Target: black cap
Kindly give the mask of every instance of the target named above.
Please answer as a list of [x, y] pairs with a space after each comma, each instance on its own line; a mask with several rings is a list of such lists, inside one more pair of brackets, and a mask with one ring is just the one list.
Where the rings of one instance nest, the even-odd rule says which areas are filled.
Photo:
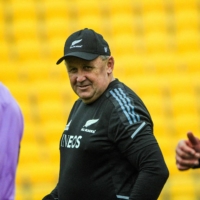
[[74, 33], [68, 37], [65, 43], [64, 50], [64, 56], [59, 59], [56, 64], [60, 64], [63, 60], [69, 56], [73, 56], [81, 58], [87, 60], [93, 60], [99, 56], [100, 55], [106, 55], [110, 56], [110, 51], [108, 43], [106, 42], [102, 36], [91, 29], [85, 28], [85, 29], [78, 31]]

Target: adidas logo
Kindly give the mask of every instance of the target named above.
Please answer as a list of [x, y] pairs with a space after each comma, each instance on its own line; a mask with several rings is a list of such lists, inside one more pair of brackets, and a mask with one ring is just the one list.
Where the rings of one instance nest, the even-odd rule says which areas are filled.
[[72, 121], [72, 120], [65, 126], [65, 130], [69, 130], [69, 127]]

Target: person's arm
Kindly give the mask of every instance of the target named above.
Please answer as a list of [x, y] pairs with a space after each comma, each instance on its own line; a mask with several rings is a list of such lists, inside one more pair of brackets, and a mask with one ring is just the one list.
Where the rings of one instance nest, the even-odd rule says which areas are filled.
[[185, 170], [187, 170], [191, 168], [199, 168], [200, 166], [200, 161], [199, 163], [200, 155], [200, 140], [196, 137], [190, 132], [187, 133], [188, 140], [180, 140], [177, 145], [176, 150], [176, 164], [178, 169], [182, 171]]
[[133, 166], [137, 168], [139, 174], [137, 180], [132, 189], [129, 200], [157, 200], [167, 179], [168, 179], [169, 173], [162, 154], [160, 149], [157, 143], [156, 144], [152, 144], [138, 150], [129, 156], [128, 157], [129, 160]]
[[59, 200], [58, 197], [57, 185], [54, 189], [53, 191], [52, 189], [52, 192], [44, 197], [42, 200]]
[[[157, 200], [169, 176], [169, 172], [164, 160], [162, 153], [158, 144], [153, 134], [152, 135], [152, 130], [151, 125], [146, 123], [141, 122], [133, 125], [138, 128], [131, 126], [132, 130], [122, 129], [120, 133], [114, 139], [115, 142], [120, 151], [128, 160], [131, 163], [133, 172], [137, 173], [137, 179], [135, 180], [129, 195], [129, 200]], [[123, 127], [122, 125], [119, 127]], [[143, 126], [141, 129], [141, 125]]]

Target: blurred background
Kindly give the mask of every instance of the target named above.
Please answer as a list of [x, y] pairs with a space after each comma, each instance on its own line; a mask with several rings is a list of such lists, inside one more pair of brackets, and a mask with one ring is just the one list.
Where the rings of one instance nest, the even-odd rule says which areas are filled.
[[103, 35], [110, 46], [111, 52], [115, 59], [115, 68], [114, 75], [133, 89], [142, 99], [151, 113], [154, 123], [154, 133], [159, 143], [170, 172], [170, 176], [158, 200], [200, 200], [200, 169], [181, 172], [176, 169], [175, 160], [175, 147], [179, 139], [186, 138], [186, 132], [190, 130], [200, 137], [200, 0], [84, 0], [0, 0], [0, 81], [6, 85], [17, 100], [23, 112], [25, 123], [25, 128], [21, 145], [21, 149], [16, 181], [16, 200], [40, 200], [55, 187], [58, 179], [59, 165], [59, 141], [67, 120], [69, 112], [76, 98], [70, 87], [69, 82], [64, 64], [57, 66], [55, 61], [63, 55], [64, 42], [71, 33], [83, 28], [91, 28]]

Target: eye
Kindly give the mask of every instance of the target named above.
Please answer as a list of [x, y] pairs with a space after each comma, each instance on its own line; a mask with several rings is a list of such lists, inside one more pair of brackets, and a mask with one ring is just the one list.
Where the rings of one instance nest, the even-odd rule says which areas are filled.
[[87, 71], [89, 71], [93, 69], [93, 67], [89, 66], [84, 66], [83, 69]]
[[71, 73], [76, 73], [77, 72], [77, 68], [68, 68], [68, 72]]

